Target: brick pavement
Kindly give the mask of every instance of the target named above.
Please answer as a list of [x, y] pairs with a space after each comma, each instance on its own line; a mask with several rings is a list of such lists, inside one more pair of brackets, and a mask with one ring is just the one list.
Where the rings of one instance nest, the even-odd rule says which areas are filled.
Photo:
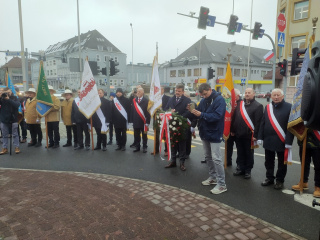
[[0, 173], [0, 240], [30, 239], [138, 239], [236, 239], [303, 239], [295, 235], [268, 223], [206, 197], [197, 194], [173, 187], [156, 183], [102, 174], [24, 170], [14, 170], [1, 168]]

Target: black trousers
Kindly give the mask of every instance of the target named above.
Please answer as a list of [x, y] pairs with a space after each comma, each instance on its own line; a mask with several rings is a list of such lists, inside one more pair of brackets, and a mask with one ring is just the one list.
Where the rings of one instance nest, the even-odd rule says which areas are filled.
[[[307, 148], [306, 151], [305, 161], [304, 174], [304, 183], [307, 183], [308, 181], [310, 171], [310, 167], [311, 159], [313, 160], [315, 174], [314, 175], [315, 186], [318, 187], [320, 187], [320, 149], [315, 149]], [[302, 145], [299, 149], [300, 160], [301, 162], [302, 156]]]
[[[287, 172], [287, 166], [288, 165], [284, 164], [284, 152], [276, 152], [265, 149], [265, 160], [266, 174], [266, 178], [272, 181], [274, 181], [275, 178], [277, 182], [279, 182], [283, 183]], [[276, 173], [276, 177], [274, 176], [275, 160], [275, 154], [277, 154], [278, 160], [278, 169]]]
[[74, 145], [77, 145], [78, 144], [77, 131], [77, 126], [75, 125], [69, 125], [71, 126], [66, 126], [67, 138], [67, 143], [70, 144], [72, 143], [72, 133], [73, 135], [74, 141]]
[[134, 141], [136, 144], [136, 148], [139, 148], [140, 150], [141, 135], [139, 134], [142, 134], [143, 148], [147, 148], [148, 147], [147, 144], [148, 139], [147, 137], [147, 133], [145, 133], [143, 127], [142, 129], [140, 128], [134, 128]]
[[90, 146], [90, 134], [89, 132], [87, 123], [76, 123], [77, 131], [77, 135], [78, 145], [82, 147], [84, 146], [83, 143], [83, 131], [85, 134], [85, 146]]
[[254, 151], [255, 150], [251, 149], [251, 139], [241, 138], [236, 138], [237, 154], [238, 152], [237, 157], [240, 171], [242, 171], [246, 173], [251, 173], [251, 169], [253, 168], [254, 162]]
[[192, 136], [192, 134], [190, 130], [188, 130], [186, 134], [187, 134], [186, 145], [186, 154], [188, 157], [191, 153]]
[[126, 130], [128, 129], [124, 128], [115, 128], [115, 130], [117, 145], [119, 145], [121, 147], [125, 147], [127, 139]]
[[114, 128], [113, 123], [109, 123], [109, 141], [112, 141], [113, 139], [113, 132]]
[[180, 163], [184, 163], [186, 158], [186, 140], [182, 140], [184, 141], [181, 141], [177, 143], [176, 143], [174, 147], [171, 146], [171, 156], [172, 162], [176, 162], [176, 155], [178, 151], [179, 153]]
[[21, 139], [22, 136], [22, 139], [27, 139], [27, 125], [24, 119], [19, 123], [21, 130], [21, 135], [20, 133], [20, 129], [18, 128], [19, 139]]
[[49, 145], [59, 145], [60, 138], [59, 129], [59, 121], [55, 121], [53, 122], [47, 122], [48, 132], [49, 141]]
[[[230, 135], [227, 141], [227, 164], [230, 165], [232, 164], [232, 161], [233, 149], [236, 138], [237, 137], [233, 136]], [[237, 164], [238, 166], [238, 163]]]
[[39, 124], [28, 124], [29, 129], [32, 141], [32, 143], [37, 143], [37, 142], [41, 143], [43, 137], [41, 129], [41, 125]]
[[102, 134], [101, 132], [101, 128], [95, 128], [95, 129], [97, 136], [97, 141], [96, 146], [100, 148], [101, 148], [101, 143], [103, 147], [106, 147], [106, 140], [107, 138], [106, 134]]

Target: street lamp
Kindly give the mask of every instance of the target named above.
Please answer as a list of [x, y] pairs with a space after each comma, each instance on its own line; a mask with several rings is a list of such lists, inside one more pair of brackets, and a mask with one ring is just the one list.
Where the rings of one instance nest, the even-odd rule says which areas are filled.
[[134, 81], [133, 70], [133, 27], [131, 22], [130, 24], [132, 32], [132, 59], [131, 66], [132, 70], [131, 68], [132, 74], [132, 79], [131, 84], [132, 86]]

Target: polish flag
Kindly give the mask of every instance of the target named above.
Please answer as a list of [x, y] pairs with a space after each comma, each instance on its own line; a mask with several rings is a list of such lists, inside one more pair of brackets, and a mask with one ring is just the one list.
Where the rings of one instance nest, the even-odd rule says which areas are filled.
[[272, 50], [270, 50], [264, 57], [265, 60], [268, 61], [273, 58], [274, 54]]

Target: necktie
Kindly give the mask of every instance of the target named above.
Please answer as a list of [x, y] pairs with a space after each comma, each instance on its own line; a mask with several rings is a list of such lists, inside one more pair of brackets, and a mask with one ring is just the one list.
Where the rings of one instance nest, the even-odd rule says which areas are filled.
[[179, 98], [180, 100], [179, 96], [177, 99], [176, 97], [176, 102], [179, 102]]
[[141, 99], [142, 98], [138, 98], [138, 103], [140, 103]]

